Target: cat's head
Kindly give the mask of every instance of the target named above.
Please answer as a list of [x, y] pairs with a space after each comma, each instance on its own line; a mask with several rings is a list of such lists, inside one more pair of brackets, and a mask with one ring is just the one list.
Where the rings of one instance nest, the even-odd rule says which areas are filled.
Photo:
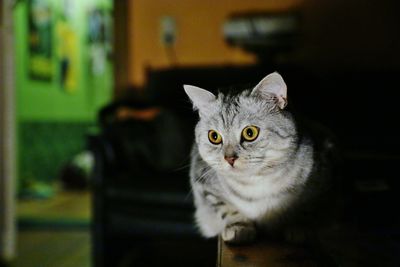
[[287, 103], [287, 90], [285, 82], [279, 74], [275, 72], [267, 76], [253, 88], [234, 95], [220, 93], [216, 96], [209, 91], [190, 85], [185, 85], [184, 89], [193, 103], [194, 107], [199, 113], [200, 119], [195, 130], [196, 141], [200, 155], [208, 164], [218, 172], [230, 174], [256, 174], [283, 162], [292, 148], [296, 137], [296, 130], [290, 114], [284, 110]]

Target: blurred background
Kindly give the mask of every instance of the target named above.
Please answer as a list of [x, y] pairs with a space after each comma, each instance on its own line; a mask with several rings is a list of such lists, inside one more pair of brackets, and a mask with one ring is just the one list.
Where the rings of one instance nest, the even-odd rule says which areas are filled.
[[203, 241], [198, 235], [192, 223], [193, 208], [188, 183], [188, 163], [194, 123], [197, 119], [182, 89], [182, 84], [192, 84], [214, 91], [221, 87], [252, 86], [272, 71], [279, 71], [287, 82], [290, 107], [303, 116], [320, 122], [330, 128], [336, 136], [343, 155], [343, 197], [347, 208], [344, 220], [347, 227], [339, 231], [321, 250], [324, 257], [319, 266], [327, 266], [326, 261], [338, 266], [399, 266], [399, 217], [395, 210], [399, 187], [397, 166], [400, 162], [398, 130], [398, 109], [400, 56], [399, 5], [395, 0], [320, 1], [316, 0], [222, 0], [218, 1], [176, 0], [2, 0], [0, 6], [1, 39], [0, 50], [0, 197], [0, 255], [5, 266], [157, 266], [172, 263], [181, 266], [211, 266], [215, 264], [217, 249], [216, 240]]

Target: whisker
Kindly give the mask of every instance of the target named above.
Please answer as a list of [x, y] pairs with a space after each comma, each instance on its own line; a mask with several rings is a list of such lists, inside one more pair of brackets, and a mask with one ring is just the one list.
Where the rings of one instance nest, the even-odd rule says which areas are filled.
[[189, 191], [187, 194], [184, 199], [184, 201], [187, 201], [189, 198], [193, 193], [193, 189], [191, 187]]
[[214, 170], [210, 168], [204, 172], [201, 176], [196, 178], [196, 181], [203, 182], [205, 182], [209, 177], [210, 179], [209, 174]]
[[190, 163], [176, 168], [172, 171], [174, 172], [180, 171], [186, 169], [187, 169], [192, 165]]

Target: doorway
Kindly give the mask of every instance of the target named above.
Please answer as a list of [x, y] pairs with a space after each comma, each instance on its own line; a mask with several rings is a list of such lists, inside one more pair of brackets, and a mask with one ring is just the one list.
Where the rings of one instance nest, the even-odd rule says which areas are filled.
[[14, 222], [15, 216], [15, 201], [14, 194], [16, 174], [15, 161], [15, 123], [14, 86], [14, 78], [13, 65], [14, 61], [13, 52], [13, 30], [12, 32], [13, 23], [10, 10], [12, 9], [12, 1], [6, 0], [0, 3], [0, 99], [0, 262], [11, 260], [15, 255], [15, 232], [16, 230]]

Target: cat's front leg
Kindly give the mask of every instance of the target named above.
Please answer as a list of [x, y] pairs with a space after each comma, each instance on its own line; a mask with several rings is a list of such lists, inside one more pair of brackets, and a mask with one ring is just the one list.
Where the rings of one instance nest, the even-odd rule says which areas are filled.
[[231, 205], [222, 200], [213, 194], [209, 192], [205, 191], [204, 196], [210, 206], [214, 211], [217, 216], [222, 222], [224, 226], [221, 235], [222, 238], [225, 242], [233, 244], [239, 244], [248, 243], [254, 241], [256, 237], [256, 231], [255, 224], [244, 216], [236, 209]]

